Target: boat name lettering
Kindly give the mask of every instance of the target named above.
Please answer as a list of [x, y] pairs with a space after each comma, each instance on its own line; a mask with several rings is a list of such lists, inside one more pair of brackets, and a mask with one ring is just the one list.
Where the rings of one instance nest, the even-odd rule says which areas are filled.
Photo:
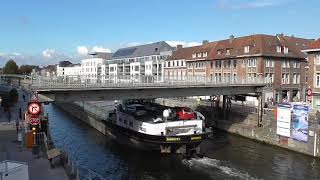
[[201, 140], [201, 136], [194, 136], [196, 137], [191, 137], [191, 140]]
[[168, 137], [167, 136], [166, 141], [180, 141], [180, 138], [172, 137]]

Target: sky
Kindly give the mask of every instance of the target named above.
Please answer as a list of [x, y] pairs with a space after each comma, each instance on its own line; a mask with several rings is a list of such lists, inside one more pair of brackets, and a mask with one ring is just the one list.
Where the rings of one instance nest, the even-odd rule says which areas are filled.
[[61, 60], [70, 60], [77, 63], [87, 53], [92, 51], [115, 52], [118, 48], [165, 40], [173, 46], [180, 44], [187, 46], [197, 45], [204, 40], [212, 41], [225, 39], [232, 35], [236, 37], [253, 34], [274, 34], [282, 33], [299, 37], [316, 39], [320, 37], [320, 24], [312, 19], [320, 17], [319, 13], [320, 1], [315, 0], [187, 0], [2, 0], [0, 7], [0, 68], [10, 58], [15, 59], [18, 64], [36, 64], [41, 65], [54, 64]]

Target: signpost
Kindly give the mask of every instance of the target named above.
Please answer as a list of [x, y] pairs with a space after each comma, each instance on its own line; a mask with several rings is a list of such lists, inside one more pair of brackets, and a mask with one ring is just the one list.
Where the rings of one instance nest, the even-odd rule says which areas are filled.
[[307, 90], [307, 102], [308, 100], [311, 104], [312, 98], [312, 89], [309, 87]]
[[41, 110], [40, 104], [35, 102], [31, 102], [30, 104], [29, 102], [28, 109], [29, 114], [34, 115], [39, 115]]
[[29, 122], [30, 124], [35, 126], [39, 124], [40, 123], [40, 119], [39, 116], [35, 116], [31, 115], [30, 117], [29, 115]]

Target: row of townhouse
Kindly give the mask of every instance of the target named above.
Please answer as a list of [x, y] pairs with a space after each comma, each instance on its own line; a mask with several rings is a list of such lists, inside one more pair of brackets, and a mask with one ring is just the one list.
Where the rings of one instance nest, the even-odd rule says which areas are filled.
[[313, 108], [320, 110], [320, 39], [318, 39], [310, 44], [308, 48], [303, 51], [303, 52], [307, 53], [308, 57], [307, 58], [308, 63], [307, 70], [307, 83], [308, 89], [310, 89], [312, 93], [310, 97], [311, 97], [308, 101], [310, 102]]
[[178, 79], [187, 76], [203, 76], [209, 78], [215, 78], [221, 81], [229, 81], [234, 79], [256, 77], [268, 77], [272, 86], [272, 90], [266, 94], [266, 99], [272, 99], [279, 102], [284, 98], [290, 101], [299, 101], [304, 100], [306, 85], [306, 55], [302, 51], [308, 47], [312, 40], [286, 36], [279, 34], [275, 36], [261, 34], [253, 35], [235, 38], [233, 35], [228, 39], [213, 42], [203, 41], [203, 45], [184, 48], [178, 46], [176, 51], [166, 60], [164, 68], [164, 74]]

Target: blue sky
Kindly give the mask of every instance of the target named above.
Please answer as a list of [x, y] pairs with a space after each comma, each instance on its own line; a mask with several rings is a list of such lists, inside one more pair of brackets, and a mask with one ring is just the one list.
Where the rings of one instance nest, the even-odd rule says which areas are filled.
[[[16, 58], [20, 64], [29, 62], [43, 64], [49, 64], [63, 58], [77, 58], [88, 51], [94, 50], [114, 51], [121, 47], [137, 44], [166, 40], [175, 45], [179, 41], [185, 45], [193, 45], [207, 39], [211, 41], [228, 38], [231, 34], [238, 36], [261, 33], [270, 34], [283, 33], [308, 38], [320, 38], [320, 24], [313, 19], [320, 17], [319, 12], [320, 2], [316, 0], [305, 1], [301, 0], [51, 0], [3, 0], [0, 7], [0, 67], [8, 57]], [[33, 61], [26, 61], [29, 57]]]

